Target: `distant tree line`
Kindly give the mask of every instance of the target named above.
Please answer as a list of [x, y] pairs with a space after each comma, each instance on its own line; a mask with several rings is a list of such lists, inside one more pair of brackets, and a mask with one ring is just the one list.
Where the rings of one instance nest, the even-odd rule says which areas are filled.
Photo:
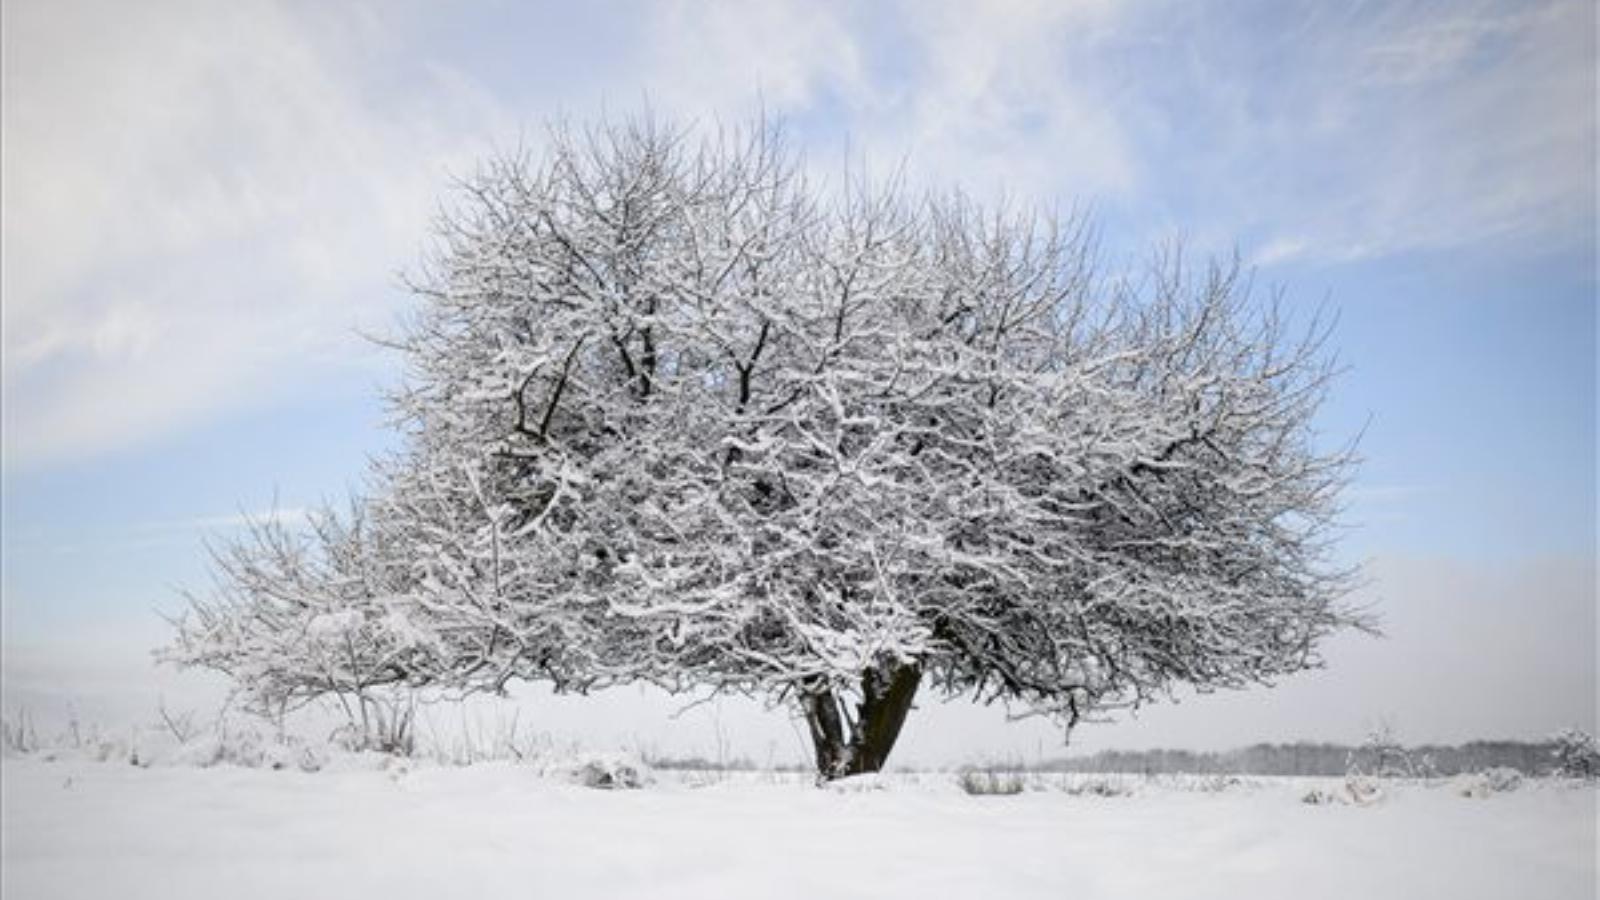
[[[1287, 744], [1262, 743], [1223, 752], [1159, 749], [1138, 751], [1106, 750], [1088, 756], [1054, 759], [1032, 767], [1044, 771], [1143, 774], [1220, 774], [1298, 776], [1339, 776], [1354, 768], [1372, 772], [1387, 765], [1381, 757], [1392, 749], [1329, 743], [1298, 742]], [[1497, 767], [1511, 767], [1527, 775], [1547, 775], [1555, 766], [1554, 742], [1475, 741], [1457, 746], [1431, 744], [1404, 748], [1403, 752], [1417, 776], [1435, 775], [1448, 776]]]

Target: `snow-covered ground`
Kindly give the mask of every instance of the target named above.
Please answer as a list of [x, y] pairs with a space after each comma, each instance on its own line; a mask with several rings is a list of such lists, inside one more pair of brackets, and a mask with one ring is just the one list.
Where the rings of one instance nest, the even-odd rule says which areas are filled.
[[1251, 779], [1215, 792], [1132, 779], [1106, 782], [1133, 787], [1131, 796], [1072, 795], [1048, 779], [1015, 796], [968, 796], [947, 773], [885, 778], [878, 790], [818, 790], [793, 775], [663, 776], [645, 790], [596, 791], [505, 762], [468, 766], [332, 764], [316, 773], [216, 766], [140, 768], [124, 764], [11, 758], [3, 763], [3, 894], [6, 900], [37, 898], [437, 898], [446, 897], [651, 898], [1144, 897], [1291, 898], [1593, 898], [1596, 894], [1596, 791], [1590, 787], [1539, 781], [1485, 797], [1465, 797], [1454, 783], [1390, 785], [1374, 805], [1303, 803], [1309, 788], [1343, 789], [1338, 781]]

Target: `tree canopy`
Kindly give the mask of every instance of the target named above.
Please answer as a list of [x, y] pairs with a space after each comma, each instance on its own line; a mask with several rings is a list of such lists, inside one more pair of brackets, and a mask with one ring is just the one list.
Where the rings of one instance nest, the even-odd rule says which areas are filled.
[[957, 193], [925, 195], [856, 178], [819, 190], [770, 123], [708, 136], [641, 119], [579, 131], [552, 129], [544, 155], [499, 155], [462, 182], [442, 214], [428, 262], [410, 283], [418, 309], [393, 340], [409, 371], [390, 397], [405, 447], [376, 465], [369, 493], [305, 533], [267, 522], [217, 552], [217, 589], [192, 598], [169, 657], [226, 672], [260, 709], [281, 710], [327, 695], [364, 702], [386, 690], [500, 691], [513, 679], [545, 680], [566, 691], [643, 681], [676, 691], [712, 689], [792, 703], [807, 719], [825, 776], [881, 767], [920, 685], [1056, 716], [1069, 725], [1095, 711], [1153, 700], [1180, 686], [1241, 688], [1318, 664], [1318, 641], [1365, 618], [1344, 603], [1350, 576], [1329, 558], [1352, 450], [1320, 447], [1312, 422], [1334, 370], [1321, 324], [1292, 331], [1232, 263], [1189, 269], [1174, 249], [1131, 276], [1104, 271], [1087, 217], [983, 205]]

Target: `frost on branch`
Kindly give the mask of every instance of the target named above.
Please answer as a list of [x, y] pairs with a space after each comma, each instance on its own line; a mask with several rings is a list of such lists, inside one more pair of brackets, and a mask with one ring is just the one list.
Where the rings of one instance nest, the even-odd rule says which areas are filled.
[[407, 448], [377, 468], [371, 493], [352, 517], [327, 516], [304, 542], [266, 529], [220, 555], [220, 591], [195, 601], [171, 655], [231, 673], [246, 692], [270, 704], [399, 684], [456, 691], [500, 690], [511, 679], [545, 679], [571, 691], [644, 680], [672, 690], [707, 688], [791, 701], [810, 723], [821, 773], [829, 777], [880, 768], [919, 687], [1016, 704], [1073, 723], [1094, 710], [1149, 701], [1178, 685], [1241, 688], [1317, 664], [1316, 643], [1338, 627], [1368, 624], [1342, 602], [1349, 574], [1329, 565], [1327, 549], [1351, 452], [1318, 448], [1310, 423], [1331, 377], [1320, 325], [1293, 335], [1231, 265], [1191, 270], [1171, 251], [1136, 277], [1118, 278], [1095, 267], [1093, 234], [1085, 220], [983, 207], [957, 194], [913, 199], [895, 185], [814, 190], [770, 126], [706, 138], [641, 121], [550, 135], [548, 156], [493, 158], [464, 183], [440, 222], [433, 254], [412, 285], [421, 307], [395, 342], [410, 370], [392, 398]]

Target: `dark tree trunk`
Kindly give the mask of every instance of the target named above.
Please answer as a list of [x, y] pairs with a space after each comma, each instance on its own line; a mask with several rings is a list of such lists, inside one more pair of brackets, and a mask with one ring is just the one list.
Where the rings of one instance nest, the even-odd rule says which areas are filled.
[[803, 692], [802, 701], [814, 746], [819, 777], [826, 780], [881, 770], [888, 758], [912, 705], [922, 675], [920, 665], [896, 665], [871, 669], [863, 674], [861, 686], [862, 698], [853, 717], [849, 715], [840, 698], [830, 689], [812, 688]]

